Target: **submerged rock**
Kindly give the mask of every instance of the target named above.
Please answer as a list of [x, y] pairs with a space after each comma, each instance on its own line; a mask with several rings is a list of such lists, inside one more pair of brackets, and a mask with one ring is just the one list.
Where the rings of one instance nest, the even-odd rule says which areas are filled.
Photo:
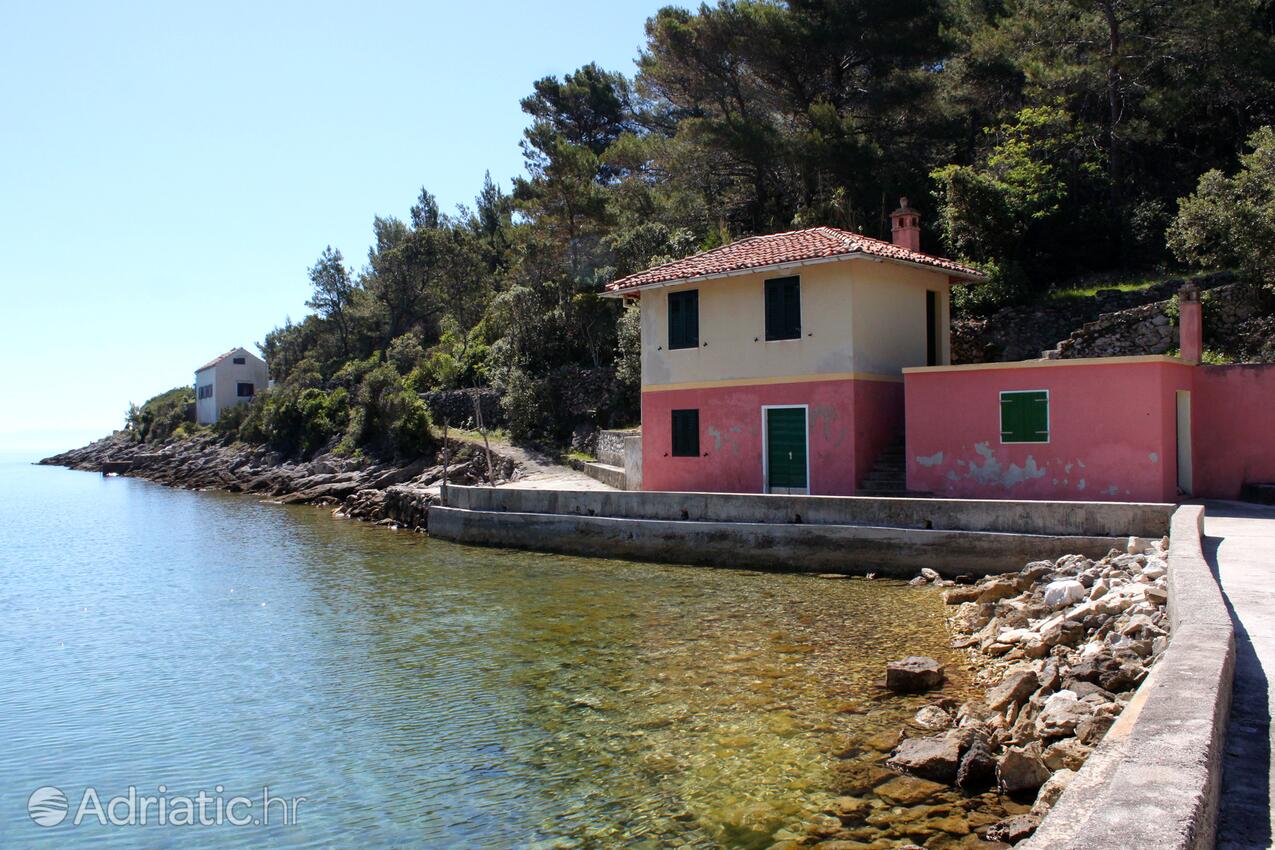
[[1041, 818], [1030, 814], [1023, 814], [1010, 817], [1000, 821], [988, 829], [986, 836], [990, 841], [1000, 841], [1011, 845], [1019, 843], [1029, 837], [1040, 824]]
[[903, 659], [887, 663], [885, 684], [888, 689], [897, 693], [907, 693], [920, 692], [939, 687], [944, 683], [944, 675], [942, 665], [934, 658], [919, 656], [910, 656]]
[[911, 775], [937, 782], [949, 783], [955, 781], [961, 758], [961, 749], [959, 739], [944, 737], [911, 738], [903, 741], [896, 749], [887, 763], [890, 767]]

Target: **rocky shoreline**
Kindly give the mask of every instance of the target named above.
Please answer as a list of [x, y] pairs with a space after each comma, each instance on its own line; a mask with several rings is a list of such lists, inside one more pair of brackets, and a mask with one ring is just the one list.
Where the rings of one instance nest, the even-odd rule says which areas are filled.
[[[1125, 552], [1114, 551], [1096, 562], [1078, 555], [1027, 564], [1021, 571], [962, 583], [943, 580], [928, 568], [913, 583], [942, 585], [955, 647], [966, 652], [986, 693], [963, 702], [941, 697], [923, 705], [892, 747], [882, 749], [879, 766], [859, 771], [866, 780], [824, 810], [830, 821], [775, 844], [772, 850], [811, 846], [820, 850], [877, 850], [925, 847], [1009, 847], [1031, 835], [1131, 699], [1168, 642], [1167, 589], [1167, 539], [1151, 543], [1131, 538]], [[941, 688], [944, 669], [933, 659], [915, 656], [889, 664], [883, 686], [899, 696]]]
[[[308, 461], [289, 461], [265, 448], [238, 443], [226, 445], [212, 435], [173, 438], [156, 445], [138, 443], [119, 433], [78, 448], [41, 460], [39, 464], [138, 477], [167, 486], [255, 494], [275, 503], [332, 506], [336, 516], [355, 518], [383, 525], [425, 531], [429, 506], [436, 504], [444, 475], [443, 450], [406, 463], [383, 462], [369, 457], [326, 453]], [[449, 442], [447, 481], [461, 486], [487, 482], [487, 459], [482, 448], [466, 442]], [[519, 464], [493, 449], [493, 471], [497, 484], [517, 480], [523, 475]]]

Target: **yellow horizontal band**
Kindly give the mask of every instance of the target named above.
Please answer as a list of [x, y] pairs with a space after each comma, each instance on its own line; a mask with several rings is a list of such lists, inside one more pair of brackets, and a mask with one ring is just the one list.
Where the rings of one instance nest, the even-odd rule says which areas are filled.
[[1142, 363], [1162, 363], [1186, 365], [1195, 365], [1190, 362], [1166, 355], [1135, 355], [1131, 356], [1097, 357], [1067, 359], [1033, 360], [925, 367], [911, 367], [903, 369], [904, 374], [914, 374], [1001, 369], [1102, 365], [1116, 365]]
[[855, 380], [899, 383], [903, 380], [902, 376], [859, 372], [838, 372], [772, 377], [761, 377], [650, 385], [645, 383], [642, 387], [642, 393], [653, 392], [749, 386], [806, 383], [824, 381], [846, 381]]

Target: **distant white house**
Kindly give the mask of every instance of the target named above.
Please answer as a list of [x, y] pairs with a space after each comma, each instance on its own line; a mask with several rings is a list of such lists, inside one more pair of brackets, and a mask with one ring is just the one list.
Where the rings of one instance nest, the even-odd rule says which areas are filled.
[[212, 360], [195, 371], [196, 405], [196, 419], [199, 424], [211, 424], [216, 422], [221, 411], [228, 407], [251, 401], [255, 394], [268, 386], [268, 373], [265, 361], [241, 347], [237, 347]]

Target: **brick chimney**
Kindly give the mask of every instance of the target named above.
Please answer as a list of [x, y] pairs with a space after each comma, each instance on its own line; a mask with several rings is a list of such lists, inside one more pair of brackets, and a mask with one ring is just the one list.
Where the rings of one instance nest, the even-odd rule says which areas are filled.
[[1179, 291], [1179, 339], [1180, 357], [1187, 362], [1200, 363], [1203, 347], [1202, 307], [1199, 287], [1194, 284], [1186, 284]]
[[909, 205], [907, 197], [900, 197], [899, 206], [891, 215], [892, 226], [891, 231], [892, 240], [894, 244], [912, 251], [920, 251], [920, 238], [919, 213]]

